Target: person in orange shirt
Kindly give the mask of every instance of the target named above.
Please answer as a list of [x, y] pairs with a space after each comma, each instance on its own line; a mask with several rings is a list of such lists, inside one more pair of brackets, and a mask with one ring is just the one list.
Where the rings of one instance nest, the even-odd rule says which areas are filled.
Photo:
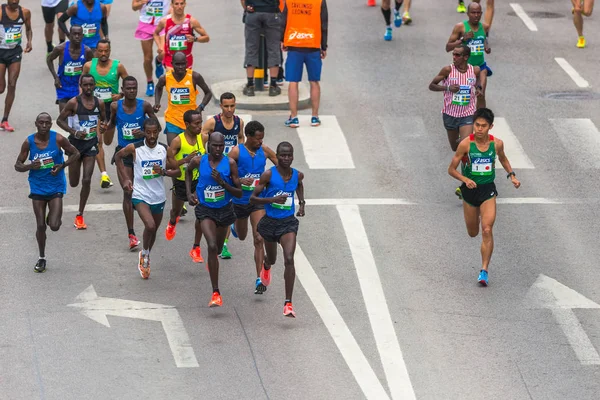
[[285, 68], [286, 72], [286, 79], [289, 83], [288, 93], [290, 108], [290, 116], [284, 125], [294, 128], [299, 127], [298, 112], [298, 84], [302, 79], [303, 67], [305, 64], [310, 84], [310, 93], [312, 108], [311, 126], [319, 126], [321, 122], [318, 116], [320, 100], [320, 86], [319, 82], [321, 77], [322, 61], [326, 56], [327, 48], [328, 24], [328, 14], [326, 0], [285, 0], [282, 14], [285, 25], [282, 49], [288, 52]]

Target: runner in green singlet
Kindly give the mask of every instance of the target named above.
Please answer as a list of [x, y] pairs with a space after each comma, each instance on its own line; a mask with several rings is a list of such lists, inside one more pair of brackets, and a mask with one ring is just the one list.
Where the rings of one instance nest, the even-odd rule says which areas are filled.
[[492, 75], [492, 71], [487, 65], [485, 61], [485, 54], [490, 54], [491, 50], [487, 38], [491, 26], [494, 13], [494, 0], [487, 0], [487, 3], [484, 22], [480, 22], [482, 13], [481, 6], [477, 3], [470, 3], [467, 10], [468, 20], [456, 24], [452, 32], [446, 45], [446, 51], [451, 53], [459, 44], [464, 44], [468, 45], [471, 51], [471, 55], [468, 61], [469, 65], [480, 67], [480, 87], [478, 87], [480, 92], [477, 98], [477, 107], [482, 108], [486, 107], [486, 100], [485, 96], [487, 84], [487, 77]]
[[[110, 111], [112, 102], [122, 98], [119, 88], [119, 79], [123, 79], [129, 75], [124, 66], [117, 60], [110, 59], [111, 49], [111, 45], [109, 40], [105, 39], [101, 39], [98, 43], [96, 50], [96, 57], [84, 65], [83, 70], [83, 75], [88, 73], [95, 77], [96, 83], [95, 96], [105, 104], [107, 123], [111, 118]], [[106, 171], [103, 145], [101, 142], [97, 145], [99, 151], [96, 160], [101, 173], [101, 188], [107, 188], [113, 185]]]
[[[497, 192], [495, 184], [495, 165], [496, 157], [508, 174], [515, 188], [519, 188], [521, 184], [517, 179], [509, 161], [505, 154], [503, 141], [490, 135], [489, 131], [493, 128], [494, 116], [493, 112], [486, 108], [479, 108], [474, 115], [474, 133], [460, 143], [456, 152], [448, 168], [448, 173], [454, 178], [462, 182], [463, 211], [467, 230], [470, 237], [477, 237], [481, 220], [482, 243], [481, 247], [482, 267], [479, 274], [478, 281], [483, 287], [488, 285], [488, 269], [494, 246], [493, 235], [492, 231], [496, 216], [496, 200]], [[462, 161], [462, 174], [457, 171], [458, 164]]]

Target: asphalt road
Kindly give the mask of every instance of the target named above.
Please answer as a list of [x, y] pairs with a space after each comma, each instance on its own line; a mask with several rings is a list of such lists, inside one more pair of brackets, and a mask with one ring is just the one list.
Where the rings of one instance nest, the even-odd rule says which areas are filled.
[[[323, 71], [321, 115], [336, 117], [355, 168], [322, 170], [309, 162], [303, 149], [320, 139], [283, 126], [286, 112], [249, 112], [266, 127], [266, 142], [273, 146], [286, 139], [296, 147], [294, 166], [306, 174], [306, 217], [301, 220], [294, 303], [298, 316], [295, 320], [283, 318], [283, 264], [278, 260], [270, 289], [262, 296], [253, 295], [252, 242], [230, 241], [233, 258], [220, 264], [224, 307], [209, 310], [210, 284], [204, 265], [193, 264], [188, 255], [193, 233], [193, 214], [182, 219], [173, 242], [164, 240], [165, 219], [152, 256], [152, 277], [143, 282], [136, 269], [137, 255], [128, 251], [119, 185], [104, 191], [95, 172], [85, 232], [71, 227], [80, 190], [69, 189], [61, 231], [48, 233], [48, 272], [38, 275], [32, 271], [38, 254], [26, 175], [14, 172], [14, 160], [39, 111], [58, 114], [53, 83], [44, 61], [43, 22], [38, 0], [22, 0], [20, 4], [33, 10], [34, 51], [24, 56], [11, 122], [17, 132], [0, 132], [3, 195], [0, 199], [0, 267], [0, 399], [258, 399], [598, 399], [600, 391], [600, 277], [597, 272], [600, 250], [597, 245], [600, 188], [594, 177], [600, 167], [600, 100], [558, 100], [546, 98], [552, 92], [598, 97], [600, 84], [597, 15], [586, 21], [587, 50], [576, 49], [569, 1], [525, 0], [519, 3], [538, 28], [531, 32], [507, 2], [498, 2], [487, 60], [494, 72], [488, 86], [488, 105], [503, 122], [493, 133], [502, 138], [512, 132], [519, 146], [506, 147], [509, 159], [529, 167], [515, 169], [523, 186], [517, 192], [499, 171], [497, 183], [501, 201], [494, 235], [496, 243], [488, 288], [477, 287], [480, 240], [467, 237], [460, 204], [452, 193], [456, 183], [445, 172], [451, 157], [441, 119], [442, 94], [427, 91], [428, 83], [452, 57], [443, 49], [454, 24], [462, 20], [451, 1], [414, 2], [412, 25], [394, 29], [394, 41], [383, 42], [384, 24], [379, 8], [367, 8], [362, 0], [330, 0], [330, 47]], [[238, 0], [189, 0], [188, 9], [209, 32], [211, 43], [195, 45], [195, 67], [209, 83], [243, 77], [243, 28]], [[142, 52], [133, 36], [138, 19], [126, 0], [117, 0], [109, 18], [114, 55], [143, 83]], [[581, 89], [554, 59], [563, 57], [590, 85]], [[535, 12], [555, 12], [554, 18], [539, 18]], [[316, 133], [331, 134], [325, 123]], [[136, 230], [141, 236], [142, 224], [136, 216]], [[116, 172], [111, 165], [108, 172], [116, 183]], [[213, 103], [205, 116], [218, 112]]]

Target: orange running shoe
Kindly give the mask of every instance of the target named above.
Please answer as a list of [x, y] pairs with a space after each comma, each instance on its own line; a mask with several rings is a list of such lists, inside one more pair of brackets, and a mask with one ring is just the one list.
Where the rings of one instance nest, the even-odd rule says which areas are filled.
[[5, 121], [1, 123], [0, 124], [0, 130], [2, 130], [10, 132], [14, 132], [16, 130], [7, 122], [9, 121]]
[[77, 230], [82, 230], [87, 229], [87, 226], [84, 221], [83, 215], [77, 215], [74, 222], [74, 225]]
[[269, 286], [271, 279], [271, 269], [266, 270], [264, 262], [263, 261], [263, 266], [260, 275], [260, 279], [263, 285], [268, 286]]
[[376, 6], [376, 0], [367, 0], [367, 6], [373, 7]]
[[201, 254], [201, 250], [199, 245], [198, 247], [195, 247], [190, 250], [189, 254], [192, 259], [194, 263], [200, 263], [204, 262], [204, 260]]
[[287, 302], [284, 306], [283, 314], [285, 317], [289, 317], [294, 318], [296, 317], [295, 310], [294, 312], [293, 306], [291, 302]]
[[140, 273], [140, 274], [143, 279], [148, 279], [150, 275], [149, 255], [148, 257], [143, 257], [142, 252], [141, 250], [139, 253], [138, 271], [139, 269]]
[[134, 250], [138, 245], [139, 247], [140, 242], [135, 235], [131, 234], [129, 234], [129, 248], [130, 250]]
[[165, 230], [165, 236], [167, 241], [170, 241], [175, 237], [176, 233], [176, 225], [172, 225], [169, 221], [167, 226]]
[[222, 306], [222, 298], [219, 292], [213, 292], [211, 300], [209, 303], [209, 307], [218, 307]]

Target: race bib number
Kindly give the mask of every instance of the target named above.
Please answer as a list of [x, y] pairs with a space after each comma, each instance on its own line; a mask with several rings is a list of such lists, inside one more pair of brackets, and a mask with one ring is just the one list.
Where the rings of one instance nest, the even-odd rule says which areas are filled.
[[95, 97], [104, 102], [108, 102], [112, 100], [112, 91], [110, 87], [96, 87], [94, 93]]
[[128, 124], [124, 125], [122, 130], [123, 134], [123, 139], [126, 140], [135, 140], [137, 139], [136, 134], [140, 135], [138, 134], [142, 131], [141, 130], [140, 126], [137, 124]]
[[209, 188], [207, 187], [204, 191], [204, 198], [205, 202], [210, 203], [215, 203], [225, 199], [225, 189], [219, 186], [220, 187], [213, 187]]
[[164, 11], [162, 2], [151, 2], [147, 4], [146, 10], [146, 14], [147, 16], [156, 17], [162, 17]]
[[83, 66], [81, 62], [69, 62], [64, 68], [64, 75], [67, 76], [78, 76], [82, 74]]
[[5, 43], [8, 44], [21, 44], [22, 38], [22, 30], [21, 26], [17, 27], [8, 28], [5, 33]]
[[173, 88], [171, 89], [170, 98], [170, 102], [175, 105], [185, 105], [190, 104], [190, 92], [188, 88]]
[[452, 104], [457, 105], [463, 106], [467, 106], [470, 104], [471, 98], [471, 86], [467, 85], [460, 85], [459, 91], [457, 93], [453, 93], [452, 100]]
[[471, 39], [468, 44], [469, 47], [471, 51], [471, 56], [478, 56], [483, 55], [484, 51], [484, 39], [480, 38], [476, 39]]
[[97, 136], [98, 118], [97, 116], [89, 116], [89, 120], [82, 121], [81, 119], [79, 122], [80, 128], [85, 134], [84, 140], [89, 140], [94, 138]]
[[40, 169], [49, 169], [53, 168], [55, 164], [54, 163], [53, 157], [49, 156], [50, 157], [45, 157], [39, 158], [39, 159], [41, 163]]
[[483, 176], [487, 176], [493, 174], [493, 162], [492, 158], [488, 157], [479, 157], [481, 158], [476, 158], [472, 160], [471, 170], [473, 175]]
[[96, 24], [85, 24], [85, 22], [82, 26], [83, 32], [83, 36], [86, 38], [90, 38], [95, 37], [97, 33], [97, 29]]
[[147, 161], [142, 161], [141, 166], [142, 164], [142, 177], [144, 180], [148, 180], [156, 178], [162, 176], [158, 173], [154, 172], [154, 166], [157, 165], [162, 168], [162, 164], [160, 160], [145, 160]]
[[178, 51], [187, 50], [187, 39], [185, 35], [173, 35], [169, 40], [169, 50], [174, 51]]
[[288, 196], [284, 204], [272, 203], [272, 207], [277, 209], [284, 210], [291, 210], [293, 201], [293, 196]]

